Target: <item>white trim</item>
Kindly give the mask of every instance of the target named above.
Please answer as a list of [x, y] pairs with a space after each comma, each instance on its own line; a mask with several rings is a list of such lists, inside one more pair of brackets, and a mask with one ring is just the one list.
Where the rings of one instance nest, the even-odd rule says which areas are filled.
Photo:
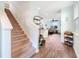
[[35, 53], [38, 53], [39, 51], [39, 49], [37, 49], [36, 48]]
[[77, 58], [79, 58], [79, 56], [78, 52], [77, 52], [75, 47], [73, 47], [74, 50], [76, 54]]

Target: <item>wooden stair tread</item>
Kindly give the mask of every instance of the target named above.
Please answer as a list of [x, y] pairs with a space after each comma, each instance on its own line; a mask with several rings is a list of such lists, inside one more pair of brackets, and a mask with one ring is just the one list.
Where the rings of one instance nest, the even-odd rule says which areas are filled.
[[17, 31], [18, 29], [19, 31], [23, 29], [16, 27], [14, 28], [12, 29]]
[[23, 38], [27, 39], [26, 35], [22, 35], [24, 36], [12, 37], [12, 41], [16, 40], [25, 39]]
[[[24, 44], [17, 47], [14, 47], [17, 49], [12, 49], [12, 53], [18, 52], [17, 51], [22, 49], [26, 47], [26, 46], [25, 42]], [[13, 47], [12, 46], [12, 48], [13, 48]]]
[[20, 37], [22, 36], [25, 37], [27, 36], [24, 34], [20, 34], [18, 35], [13, 35], [12, 38], [17, 37], [15, 38]]
[[16, 47], [16, 49], [12, 49], [12, 53], [16, 53], [17, 51], [21, 52], [20, 51], [25, 49], [25, 48], [29, 47], [30, 43], [26, 44]]
[[15, 32], [10, 34], [15, 35], [25, 34], [23, 32], [19, 32], [17, 33]]
[[25, 41], [24, 41], [17, 43], [19, 44], [12, 44], [12, 48], [14, 48], [25, 44], [29, 42], [29, 40]]
[[13, 30], [11, 31], [15, 32], [16, 30], [16, 32], [20, 31], [24, 31], [20, 28], [13, 28]]
[[30, 51], [26, 52], [26, 50], [23, 54], [19, 55], [19, 58], [29, 58], [35, 54], [35, 49], [32, 47], [28, 47], [31, 49], [27, 49]]
[[24, 34], [24, 31], [19, 31], [21, 32], [13, 32], [10, 34]]
[[29, 39], [25, 37], [27, 36], [21, 36], [23, 37], [19, 37], [15, 38], [16, 37], [12, 38], [12, 41], [20, 40], [21, 39], [25, 39], [23, 38], [27, 39]]
[[27, 39], [22, 39], [18, 40], [12, 41], [12, 44], [16, 44], [23, 41], [27, 41]]
[[[31, 49], [31, 46], [29, 44], [28, 47], [26, 47], [22, 49], [23, 50], [15, 54], [15, 55], [11, 56], [16, 58], [17, 56], [20, 58], [23, 56], [24, 57], [25, 52], [27, 55], [29, 50], [30, 51], [30, 48], [32, 51], [35, 51]], [[32, 52], [30, 54], [32, 54]], [[29, 56], [30, 57], [30, 55]], [[27, 52], [26, 52], [27, 51]], [[15, 56], [16, 56], [16, 57]]]
[[13, 34], [21, 33], [20, 34], [25, 32], [23, 31], [12, 31]]

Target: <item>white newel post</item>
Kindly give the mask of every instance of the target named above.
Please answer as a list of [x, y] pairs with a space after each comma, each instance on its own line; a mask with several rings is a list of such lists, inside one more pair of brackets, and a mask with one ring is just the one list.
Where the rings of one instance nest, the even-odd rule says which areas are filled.
[[1, 16], [0, 19], [1, 17], [0, 21], [1, 25], [0, 23], [0, 30], [1, 34], [0, 32], [1, 36], [1, 40], [0, 38], [1, 42], [0, 41], [1, 45], [0, 47], [2, 48], [0, 48], [1, 52], [0, 50], [1, 54], [0, 52], [1, 56], [0, 57], [3, 58], [10, 58], [11, 56], [11, 34], [12, 26], [8, 18], [7, 19], [7, 15], [4, 13], [3, 12], [0, 16]]

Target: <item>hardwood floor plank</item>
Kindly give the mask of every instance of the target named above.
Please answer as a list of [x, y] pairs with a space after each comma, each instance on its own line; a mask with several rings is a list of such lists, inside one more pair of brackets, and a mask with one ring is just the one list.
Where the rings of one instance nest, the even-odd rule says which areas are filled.
[[31, 57], [33, 58], [76, 58], [76, 55], [72, 47], [70, 47], [61, 43], [60, 38], [61, 40], [60, 35], [54, 34], [56, 35], [52, 35], [47, 38], [46, 41], [45, 47], [42, 47], [39, 52], [39, 53], [36, 54]]

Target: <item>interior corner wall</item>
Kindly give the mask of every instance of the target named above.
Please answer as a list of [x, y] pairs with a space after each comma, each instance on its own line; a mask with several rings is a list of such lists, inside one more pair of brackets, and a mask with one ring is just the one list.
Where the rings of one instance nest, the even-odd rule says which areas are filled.
[[73, 32], [73, 7], [71, 6], [69, 7], [65, 7], [67, 8], [62, 9], [61, 14], [61, 42], [65, 43], [64, 42], [64, 32], [67, 31]]

